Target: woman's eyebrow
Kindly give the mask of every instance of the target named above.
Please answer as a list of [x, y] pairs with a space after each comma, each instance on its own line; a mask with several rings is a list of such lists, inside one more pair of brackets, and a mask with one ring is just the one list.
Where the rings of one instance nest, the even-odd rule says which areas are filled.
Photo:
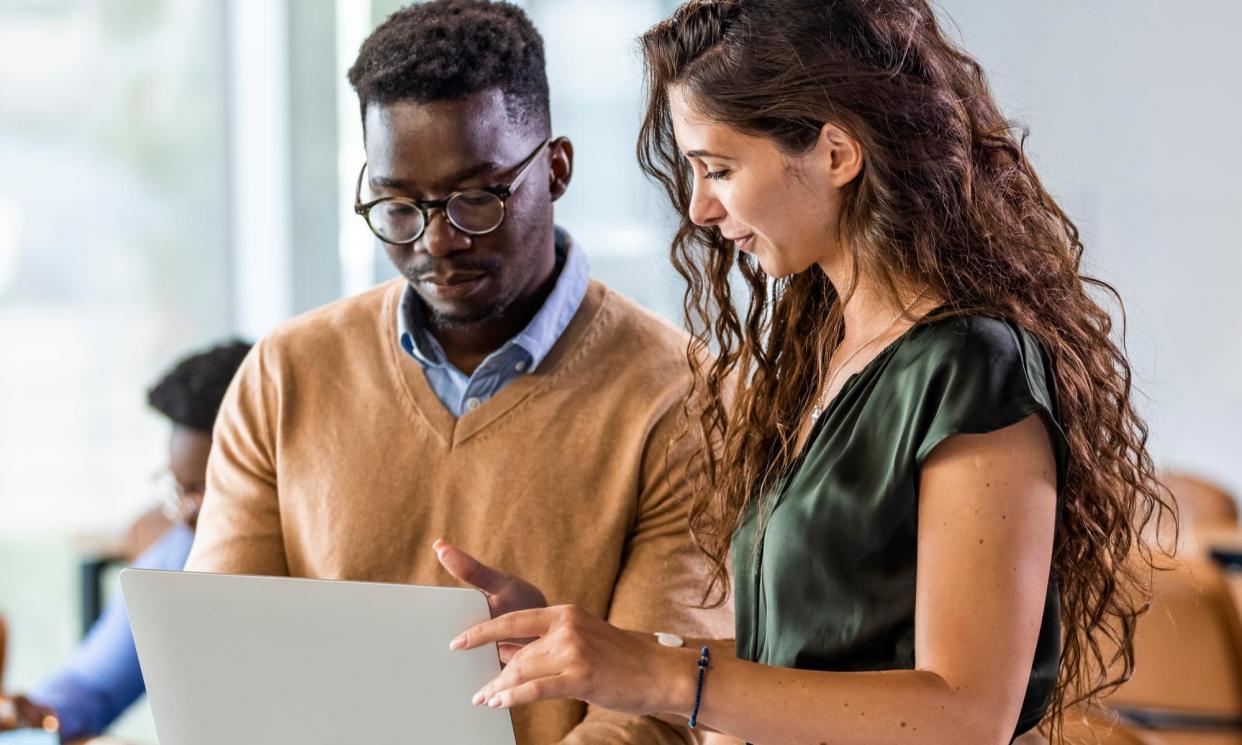
[[722, 155], [703, 150], [699, 150], [695, 149], [684, 154], [686, 158], [710, 158], [728, 160], [735, 160], [727, 156]]

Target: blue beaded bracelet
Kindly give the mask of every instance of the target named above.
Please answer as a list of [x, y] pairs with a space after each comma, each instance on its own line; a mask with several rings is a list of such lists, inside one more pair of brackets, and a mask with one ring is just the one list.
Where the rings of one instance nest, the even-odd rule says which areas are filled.
[[698, 715], [701, 703], [705, 672], [709, 664], [710, 651], [708, 646], [703, 646], [701, 650], [701, 656], [698, 662], [698, 676], [695, 700], [693, 710], [690, 717], [688, 726], [692, 729], [696, 728]]

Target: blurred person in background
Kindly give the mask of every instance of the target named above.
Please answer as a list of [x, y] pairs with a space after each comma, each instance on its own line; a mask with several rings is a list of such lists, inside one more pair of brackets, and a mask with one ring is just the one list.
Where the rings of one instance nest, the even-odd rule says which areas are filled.
[[[171, 422], [167, 473], [162, 481], [168, 496], [164, 511], [173, 524], [132, 563], [133, 568], [181, 570], [189, 553], [205, 488], [208, 457], [211, 450], [213, 425], [228, 386], [251, 346], [247, 342], [233, 341], [184, 358], [148, 391], [148, 404]], [[63, 742], [100, 735], [146, 691], [123, 599], [118, 591], [80, 645], [60, 669], [28, 695], [17, 695], [0, 702], [0, 731], [25, 727], [59, 730]]]

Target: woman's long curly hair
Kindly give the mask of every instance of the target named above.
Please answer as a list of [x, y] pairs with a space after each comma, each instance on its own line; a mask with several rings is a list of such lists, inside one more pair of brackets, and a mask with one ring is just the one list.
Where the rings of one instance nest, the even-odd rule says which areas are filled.
[[[1088, 290], [1120, 299], [1111, 287], [1080, 272], [1083, 245], [1076, 227], [1042, 185], [1024, 152], [1024, 137], [1000, 114], [979, 64], [947, 39], [926, 0], [692, 0], [642, 37], [649, 101], [637, 148], [642, 169], [661, 184], [682, 216], [689, 216], [693, 176], [675, 141], [670, 112], [670, 86], [678, 85], [707, 117], [745, 133], [769, 139], [791, 157], [811, 150], [828, 121], [842, 127], [862, 144], [862, 173], [843, 191], [839, 241], [852, 256], [855, 272], [876, 280], [899, 308], [897, 288], [924, 285], [946, 302], [938, 316], [981, 314], [1010, 320], [1038, 336], [1048, 355], [1070, 453], [1051, 574], [1059, 586], [1063, 640], [1060, 673], [1044, 729], [1059, 739], [1064, 708], [1100, 695], [1130, 677], [1135, 619], [1146, 607], [1153, 557], [1141, 536], [1148, 525], [1176, 517], [1146, 449], [1147, 428], [1131, 403], [1132, 372], [1124, 350], [1113, 339], [1114, 321]], [[841, 299], [823, 272], [812, 270], [774, 281], [713, 228], [700, 228], [684, 217], [671, 248], [673, 264], [686, 281], [685, 312], [693, 337], [687, 354], [696, 378], [691, 415], [708, 446], [699, 454], [702, 477], [691, 507], [691, 533], [715, 567], [709, 595], [721, 603], [728, 592], [728, 551], [742, 516], [796, 457], [797, 433], [843, 330]]]

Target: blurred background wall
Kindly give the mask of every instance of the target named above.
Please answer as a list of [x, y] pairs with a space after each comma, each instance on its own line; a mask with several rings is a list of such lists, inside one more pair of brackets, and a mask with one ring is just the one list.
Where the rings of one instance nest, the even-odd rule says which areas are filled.
[[[286, 318], [393, 276], [363, 223], [351, 213], [353, 182], [362, 158], [357, 104], [343, 77], [364, 35], [401, 4], [390, 0], [0, 0], [0, 611], [9, 617], [14, 636], [5, 688], [21, 691], [49, 672], [80, 634], [76, 603], [83, 536], [118, 531], [152, 502], [148, 476], [164, 465], [165, 425], [144, 406], [144, 389], [180, 354], [229, 335], [258, 336]], [[1043, 177], [1085, 234], [1089, 270], [1117, 286], [1129, 311], [1127, 339], [1158, 462], [1203, 473], [1241, 492], [1242, 315], [1234, 287], [1242, 266], [1242, 153], [1232, 127], [1242, 119], [1232, 30], [1242, 27], [1242, 5], [1228, 0], [1047, 0], [945, 0], [940, 5], [965, 45], [985, 66], [1006, 112], [1032, 127], [1028, 145]], [[597, 277], [674, 321], [679, 318], [681, 285], [664, 258], [671, 220], [662, 198], [639, 174], [633, 154], [642, 96], [635, 36], [676, 7], [670, 0], [526, 0], [525, 6], [546, 39], [555, 132], [574, 139], [578, 159], [573, 187], [558, 205], [558, 220], [582, 241]], [[117, 727], [127, 737], [154, 742], [148, 711], [141, 706]]]

